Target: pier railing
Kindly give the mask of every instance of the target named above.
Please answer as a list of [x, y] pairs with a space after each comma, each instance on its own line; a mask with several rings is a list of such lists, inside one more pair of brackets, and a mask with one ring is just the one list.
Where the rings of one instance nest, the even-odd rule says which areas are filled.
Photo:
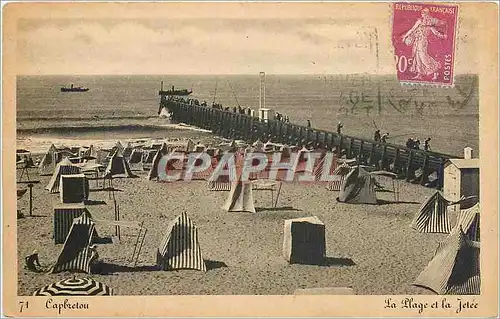
[[196, 126], [203, 129], [210, 130], [215, 134], [230, 139], [236, 139], [254, 142], [259, 139], [264, 142], [268, 140], [277, 143], [301, 146], [307, 145], [317, 149], [334, 150], [340, 156], [344, 155], [348, 158], [357, 158], [360, 164], [375, 166], [379, 169], [393, 172], [408, 181], [416, 181], [423, 185], [429, 183], [431, 175], [435, 174], [430, 184], [434, 187], [441, 188], [443, 184], [443, 173], [444, 163], [455, 156], [440, 153], [407, 148], [403, 146], [389, 143], [382, 143], [371, 140], [303, 126], [287, 122], [272, 120], [263, 121], [258, 118], [245, 114], [237, 113], [207, 106], [198, 105], [181, 100], [169, 99], [162, 97], [161, 107], [166, 107], [172, 115], [172, 120]]

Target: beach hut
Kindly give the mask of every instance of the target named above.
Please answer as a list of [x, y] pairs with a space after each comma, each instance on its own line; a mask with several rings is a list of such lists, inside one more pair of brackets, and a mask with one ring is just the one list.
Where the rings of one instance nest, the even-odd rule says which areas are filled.
[[168, 270], [191, 269], [203, 271], [207, 271], [198, 239], [198, 230], [192, 221], [188, 216], [186, 212], [184, 212], [171, 222], [168, 227], [166, 234], [157, 250], [157, 266], [162, 270]]
[[253, 187], [251, 182], [247, 181], [239, 181], [231, 183], [231, 188], [227, 199], [223, 208], [226, 212], [250, 212], [255, 213], [254, 201], [253, 196]]
[[[467, 159], [451, 159], [446, 162], [444, 166], [443, 192], [445, 197], [451, 201], [457, 201], [464, 196], [466, 197], [473, 196], [479, 196], [480, 191], [479, 180], [479, 167], [480, 163], [478, 158], [474, 159], [471, 158]], [[450, 207], [451, 211], [458, 211], [464, 208], [461, 204]]]
[[60, 197], [61, 203], [76, 203], [83, 202], [87, 200], [89, 195], [89, 184], [84, 174], [73, 174], [69, 175], [60, 175]]
[[90, 273], [90, 253], [89, 248], [92, 243], [97, 237], [95, 230], [95, 224], [92, 220], [88, 210], [79, 217], [74, 219], [61, 251], [54, 266], [52, 267], [51, 272], [54, 273], [65, 271], [70, 271]]
[[81, 168], [77, 166], [70, 162], [69, 158], [65, 158], [60, 162], [58, 163], [46, 188], [50, 193], [55, 193], [59, 192], [60, 180], [61, 175], [65, 175], [80, 174], [81, 172]]
[[423, 287], [431, 290], [440, 295], [446, 294], [455, 295], [480, 295], [480, 247], [478, 242], [469, 240], [460, 227], [454, 230], [443, 243], [440, 243], [433, 258], [412, 285]]
[[428, 198], [421, 206], [411, 224], [412, 228], [422, 233], [450, 233], [451, 229], [448, 214], [448, 206], [450, 202], [446, 200], [440, 192], [436, 190], [433, 195]]
[[376, 204], [377, 202], [375, 187], [376, 182], [374, 177], [364, 169], [359, 166], [355, 166], [346, 177], [342, 185], [342, 186], [336, 201], [348, 203], [363, 204]]
[[285, 220], [284, 225], [283, 256], [290, 263], [321, 264], [325, 257], [326, 253], [325, 224], [316, 216], [292, 219]]

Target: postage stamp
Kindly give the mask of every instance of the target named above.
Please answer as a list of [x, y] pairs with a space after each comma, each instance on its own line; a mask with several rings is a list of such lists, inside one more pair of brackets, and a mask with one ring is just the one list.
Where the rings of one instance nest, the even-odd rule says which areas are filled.
[[455, 54], [455, 44], [458, 12], [459, 8], [457, 5], [441, 5], [418, 3], [393, 3], [393, 15], [392, 36], [398, 80], [402, 82], [412, 82], [443, 85], [453, 85]]

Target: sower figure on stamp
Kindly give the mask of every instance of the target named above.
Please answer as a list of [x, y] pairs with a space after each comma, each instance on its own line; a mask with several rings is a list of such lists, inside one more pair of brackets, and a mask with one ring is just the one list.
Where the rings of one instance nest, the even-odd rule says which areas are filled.
[[436, 27], [446, 25], [446, 22], [437, 19], [430, 16], [428, 8], [424, 8], [421, 12], [421, 18], [417, 20], [413, 27], [402, 37], [403, 40], [406, 45], [413, 45], [412, 52], [413, 63], [410, 68], [410, 72], [417, 73], [414, 79], [421, 79], [426, 76], [433, 75], [433, 80], [437, 80], [441, 63], [435, 60], [428, 52], [428, 46], [430, 33], [441, 39], [446, 39], [447, 37], [446, 32], [441, 32], [436, 29]]

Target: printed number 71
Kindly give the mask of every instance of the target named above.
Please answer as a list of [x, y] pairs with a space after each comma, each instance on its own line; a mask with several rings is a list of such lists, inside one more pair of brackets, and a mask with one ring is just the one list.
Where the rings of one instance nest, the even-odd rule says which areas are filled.
[[20, 312], [24, 312], [23, 311], [24, 306], [26, 306], [27, 309], [28, 307], [28, 302], [26, 301], [27, 302], [23, 301], [19, 301], [20, 307]]

